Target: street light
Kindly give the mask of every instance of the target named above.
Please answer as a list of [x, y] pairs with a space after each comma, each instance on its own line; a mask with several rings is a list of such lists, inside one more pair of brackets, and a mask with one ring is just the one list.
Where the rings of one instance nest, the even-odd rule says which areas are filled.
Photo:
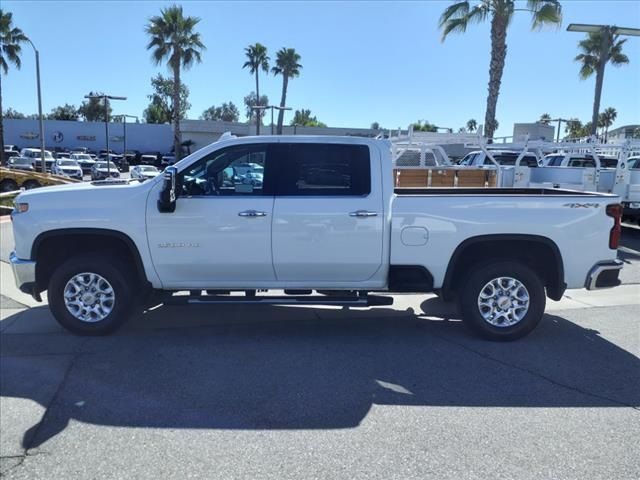
[[39, 127], [40, 144], [41, 164], [42, 174], [46, 173], [45, 150], [44, 129], [42, 109], [41, 90], [40, 75], [39, 56], [39, 52], [31, 40], [28, 37], [27, 40], [34, 50], [35, 54], [36, 68], [37, 90], [38, 105]]
[[126, 100], [127, 97], [107, 95], [105, 94], [94, 94], [92, 93], [83, 97], [89, 99], [96, 98], [100, 98], [104, 100], [105, 110], [105, 121], [106, 143], [107, 165], [107, 173], [110, 179], [110, 159], [111, 157], [109, 153], [109, 129], [108, 125], [109, 123], [108, 100]]
[[556, 139], [557, 142], [559, 142], [559, 139], [561, 127], [561, 123], [563, 122], [567, 123], [571, 120], [567, 119], [565, 119], [558, 117], [560, 118], [555, 119], [551, 119], [552, 122], [557, 121], [558, 123], [558, 129]]
[[640, 36], [640, 29], [633, 28], [619, 27], [611, 25], [577, 24], [568, 24], [567, 31], [572, 32], [597, 33], [601, 33], [601, 46], [599, 60], [596, 72], [596, 83], [592, 117], [591, 134], [595, 136], [597, 129], [600, 103], [605, 66], [608, 60], [608, 53], [613, 42], [613, 35]]
[[139, 117], [135, 115], [125, 114], [122, 114], [114, 116], [114, 118], [117, 117], [122, 119], [123, 125], [123, 158], [127, 159], [126, 158], [126, 119], [129, 118], [135, 118], [137, 124], [138, 122], [139, 124]]
[[271, 105], [267, 107], [271, 109], [271, 135], [274, 135], [274, 118], [273, 120], [274, 109], [277, 109], [283, 111], [292, 110], [292, 108], [290, 107], [283, 107]]
[[266, 106], [250, 106], [250, 109], [256, 111], [256, 135], [260, 135], [260, 126], [262, 119], [263, 111], [270, 107]]

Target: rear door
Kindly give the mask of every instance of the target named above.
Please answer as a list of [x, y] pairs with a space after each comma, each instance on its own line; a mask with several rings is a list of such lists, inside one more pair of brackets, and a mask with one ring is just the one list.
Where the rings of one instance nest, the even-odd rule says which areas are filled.
[[280, 169], [274, 205], [272, 231], [273, 257], [277, 280], [283, 282], [299, 282], [318, 285], [324, 282], [358, 282], [367, 280], [374, 276], [382, 264], [383, 234], [383, 204], [379, 153], [366, 145], [315, 143], [282, 143], [284, 162]]

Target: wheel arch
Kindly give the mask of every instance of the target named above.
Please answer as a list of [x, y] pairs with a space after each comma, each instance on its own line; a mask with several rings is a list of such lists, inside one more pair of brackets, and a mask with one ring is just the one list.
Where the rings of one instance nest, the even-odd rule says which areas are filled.
[[96, 254], [113, 253], [121, 256], [127, 266], [131, 266], [131, 272], [141, 284], [150, 286], [140, 253], [134, 241], [125, 233], [115, 230], [99, 228], [65, 228], [46, 231], [38, 235], [32, 244], [31, 253], [31, 259], [36, 261], [36, 287], [39, 292], [46, 290], [49, 279], [54, 269], [73, 254], [95, 252]]
[[[445, 299], [453, 299], [463, 273], [472, 266], [491, 259], [500, 260], [519, 260], [531, 267], [541, 278], [545, 285], [548, 297], [554, 300], [560, 300], [566, 288], [564, 280], [564, 266], [561, 253], [556, 243], [552, 240], [544, 236], [528, 234], [492, 234], [471, 237], [463, 241], [456, 247], [448, 265], [442, 287], [442, 294]], [[535, 261], [537, 255], [546, 255], [550, 255], [553, 260], [550, 264]]]

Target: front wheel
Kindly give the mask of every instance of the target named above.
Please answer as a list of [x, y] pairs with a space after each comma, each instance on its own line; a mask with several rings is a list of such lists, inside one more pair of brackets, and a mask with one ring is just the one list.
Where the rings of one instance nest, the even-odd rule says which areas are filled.
[[497, 261], [476, 266], [470, 270], [459, 294], [459, 306], [465, 323], [470, 329], [489, 340], [506, 341], [514, 340], [524, 337], [534, 329], [541, 320], [545, 310], [546, 298], [543, 283], [537, 274], [526, 265], [515, 261]]
[[127, 320], [132, 311], [131, 284], [127, 281], [126, 267], [119, 262], [117, 258], [100, 258], [100, 254], [80, 255], [65, 262], [55, 270], [49, 282], [48, 297], [51, 310], [57, 321], [71, 332], [82, 335], [103, 335], [113, 332]]

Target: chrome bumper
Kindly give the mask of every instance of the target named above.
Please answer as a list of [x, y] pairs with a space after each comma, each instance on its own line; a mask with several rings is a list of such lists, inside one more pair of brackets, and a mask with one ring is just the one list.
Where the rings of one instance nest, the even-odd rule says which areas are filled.
[[620, 285], [619, 273], [623, 266], [623, 262], [617, 259], [598, 263], [594, 265], [587, 276], [585, 286], [587, 290], [592, 290], [613, 287]]
[[25, 293], [32, 294], [35, 286], [36, 272], [36, 261], [24, 260], [18, 258], [15, 252], [10, 252], [9, 261], [12, 268], [15, 281], [19, 289]]

